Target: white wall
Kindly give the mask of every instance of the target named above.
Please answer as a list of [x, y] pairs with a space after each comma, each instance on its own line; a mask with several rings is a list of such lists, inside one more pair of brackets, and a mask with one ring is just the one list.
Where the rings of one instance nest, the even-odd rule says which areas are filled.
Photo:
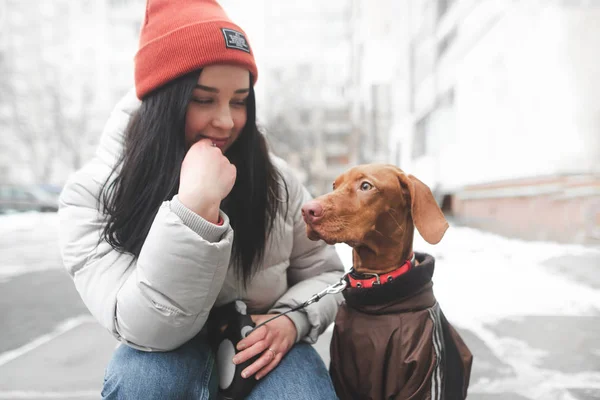
[[[588, 17], [585, 35], [574, 33], [572, 20], [591, 10], [576, 11], [550, 7], [538, 11], [517, 7], [500, 20], [473, 48], [456, 68], [456, 139], [447, 150], [449, 156], [439, 159], [444, 166], [441, 170], [440, 179], [448, 186], [460, 185], [504, 179], [572, 172], [587, 172], [591, 166], [593, 157], [598, 157], [597, 147], [591, 146], [592, 133], [589, 124], [593, 92], [577, 82], [582, 81], [597, 88], [600, 84], [600, 75], [587, 66], [600, 60], [600, 55], [591, 49], [600, 48], [600, 13], [596, 12], [596, 19]], [[595, 62], [582, 51], [578, 60], [569, 55], [571, 47], [583, 37], [596, 44], [585, 49], [594, 54]], [[588, 93], [588, 98], [582, 101], [581, 91]], [[600, 124], [595, 126], [597, 136]]]
[[[540, 175], [600, 172], [600, 51], [600, 7], [563, 7], [535, 2], [508, 3], [485, 1], [475, 3], [465, 0], [450, 11], [458, 25], [457, 38], [450, 51], [439, 60], [436, 71], [420, 83], [415, 94], [416, 108], [413, 116], [396, 115], [391, 142], [400, 141], [402, 145], [402, 167], [423, 179], [433, 188], [438, 184], [448, 191], [469, 184]], [[411, 160], [413, 125], [448, 88], [455, 88], [454, 107], [434, 112], [427, 140], [427, 155]], [[447, 20], [437, 29], [438, 38], [451, 27]]]

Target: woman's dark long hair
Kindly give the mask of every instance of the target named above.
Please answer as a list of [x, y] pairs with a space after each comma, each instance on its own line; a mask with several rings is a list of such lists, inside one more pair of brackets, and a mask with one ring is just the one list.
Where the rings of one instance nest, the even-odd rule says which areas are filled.
[[[133, 115], [125, 132], [124, 152], [100, 191], [101, 209], [107, 217], [102, 237], [115, 249], [138, 257], [161, 203], [178, 193], [181, 165], [187, 151], [185, 143], [185, 119], [187, 106], [201, 71], [196, 71], [177, 79], [158, 89], [145, 97], [138, 111]], [[263, 260], [267, 236], [273, 227], [276, 215], [282, 205], [280, 192], [284, 191], [287, 200], [287, 187], [270, 159], [265, 138], [259, 131], [256, 124], [256, 111], [254, 90], [251, 84], [247, 104], [247, 121], [239, 136], [225, 154], [237, 169], [236, 181], [232, 190], [220, 206], [228, 214], [234, 233], [232, 257], [237, 275], [247, 284]]]

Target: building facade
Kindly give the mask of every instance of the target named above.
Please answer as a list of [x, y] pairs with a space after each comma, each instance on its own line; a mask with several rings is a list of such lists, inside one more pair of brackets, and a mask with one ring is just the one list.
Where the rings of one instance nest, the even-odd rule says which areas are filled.
[[276, 152], [290, 161], [313, 194], [317, 195], [330, 191], [334, 178], [357, 161], [357, 127], [352, 117], [353, 99], [352, 64], [353, 0], [337, 0], [325, 2], [314, 0], [300, 3], [264, 0], [264, 29], [262, 35], [262, 55], [258, 55], [260, 72], [265, 79], [258, 84], [265, 95], [260, 106], [268, 138]]
[[592, 1], [549, 1], [505, 2], [489, 0], [420, 0], [405, 2], [405, 12], [410, 15], [409, 32], [404, 38], [408, 43], [406, 79], [396, 79], [393, 91], [400, 99], [396, 104], [404, 104], [404, 92], [409, 94], [407, 106], [395, 110], [390, 137], [390, 159], [428, 183], [440, 200], [457, 217], [473, 225], [532, 239], [547, 239], [576, 242], [597, 240], [600, 223], [600, 78], [596, 70], [600, 56], [594, 49], [600, 48], [600, 7]]

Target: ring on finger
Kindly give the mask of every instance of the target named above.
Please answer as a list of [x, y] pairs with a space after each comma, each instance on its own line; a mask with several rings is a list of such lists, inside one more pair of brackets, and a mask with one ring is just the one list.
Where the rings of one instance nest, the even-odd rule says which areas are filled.
[[272, 353], [272, 359], [271, 357], [272, 361], [276, 356], [277, 352], [276, 354], [276, 351], [271, 348], [266, 349]]

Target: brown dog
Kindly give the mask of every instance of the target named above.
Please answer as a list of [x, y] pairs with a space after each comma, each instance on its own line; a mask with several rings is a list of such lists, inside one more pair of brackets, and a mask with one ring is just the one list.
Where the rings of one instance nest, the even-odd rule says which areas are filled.
[[345, 242], [353, 248], [353, 268], [346, 277], [349, 287], [343, 292], [345, 301], [338, 311], [330, 350], [331, 360], [330, 373], [340, 399], [462, 399], [466, 397], [472, 361], [472, 355], [458, 334], [446, 320], [433, 294], [431, 281], [434, 267], [434, 258], [424, 253], [413, 253], [413, 239], [415, 226], [428, 243], [437, 244], [449, 226], [429, 188], [415, 177], [407, 174], [393, 165], [370, 164], [354, 167], [336, 179], [333, 192], [307, 203], [302, 209], [308, 237], [313, 240], [321, 239], [330, 244]]

